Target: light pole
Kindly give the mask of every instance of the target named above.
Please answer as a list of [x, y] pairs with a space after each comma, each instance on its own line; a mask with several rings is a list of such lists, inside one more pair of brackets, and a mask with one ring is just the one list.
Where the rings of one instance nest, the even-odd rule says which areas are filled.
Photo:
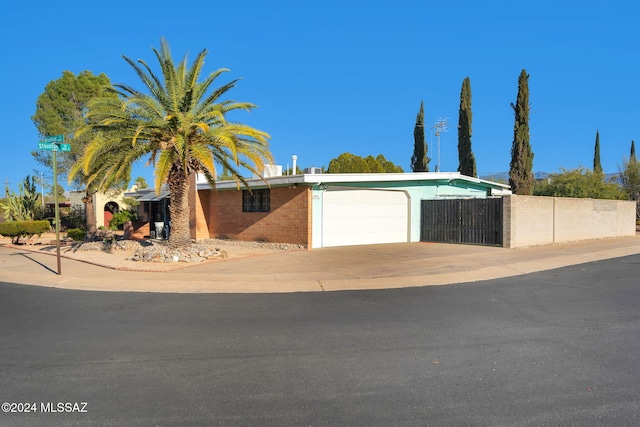
[[438, 117], [432, 129], [435, 129], [435, 135], [437, 138], [437, 147], [438, 157], [437, 161], [436, 172], [440, 172], [440, 136], [442, 132], [448, 131], [447, 126], [448, 121], [448, 117]]

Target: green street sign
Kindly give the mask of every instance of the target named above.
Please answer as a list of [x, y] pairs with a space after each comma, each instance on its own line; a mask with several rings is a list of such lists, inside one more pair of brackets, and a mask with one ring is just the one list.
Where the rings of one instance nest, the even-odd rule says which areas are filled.
[[71, 150], [71, 145], [69, 144], [63, 144], [44, 142], [39, 142], [38, 147], [38, 149], [42, 150], [57, 151], [66, 152], [70, 152]]
[[63, 143], [64, 141], [64, 135], [60, 134], [62, 135], [57, 135], [44, 137], [41, 141], [41, 142], [48, 143]]

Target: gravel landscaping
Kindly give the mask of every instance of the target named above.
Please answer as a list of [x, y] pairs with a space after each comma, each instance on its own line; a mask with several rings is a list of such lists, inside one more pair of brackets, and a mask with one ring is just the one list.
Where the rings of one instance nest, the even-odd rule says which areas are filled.
[[[274, 254], [285, 252], [306, 250], [306, 246], [282, 243], [260, 242], [251, 242], [221, 239], [204, 239], [194, 242], [188, 246], [177, 249], [169, 248], [168, 241], [160, 240], [130, 240], [117, 236], [115, 240], [111, 242], [100, 241], [79, 243], [65, 242], [61, 247], [61, 253], [63, 257], [97, 264], [116, 269], [131, 270], [150, 270], [165, 271], [197, 264], [203, 262], [212, 262], [245, 257]], [[47, 234], [35, 239], [31, 242], [20, 246], [28, 249], [55, 254], [55, 234]]]

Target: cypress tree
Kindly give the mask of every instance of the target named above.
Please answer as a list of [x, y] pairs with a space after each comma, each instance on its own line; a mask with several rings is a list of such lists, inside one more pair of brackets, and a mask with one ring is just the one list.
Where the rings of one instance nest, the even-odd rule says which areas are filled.
[[630, 156], [630, 161], [636, 162], [635, 145], [633, 139], [631, 143]]
[[594, 150], [593, 171], [594, 174], [600, 174], [603, 172], [601, 164], [600, 153], [599, 133], [597, 129], [596, 135], [595, 146]]
[[476, 177], [477, 175], [475, 158], [471, 146], [472, 122], [471, 93], [470, 78], [466, 77], [463, 81], [461, 90], [459, 111], [458, 134], [458, 148], [459, 164], [458, 171], [463, 174], [469, 176]]
[[529, 76], [524, 68], [518, 78], [518, 91], [516, 104], [511, 104], [515, 114], [514, 135], [511, 152], [510, 174], [509, 183], [514, 194], [523, 195], [529, 195], [533, 194], [534, 180], [532, 169], [533, 169], [533, 159], [534, 155], [531, 149], [530, 143], [529, 122], [529, 99], [528, 80]]
[[417, 115], [414, 130], [414, 149], [411, 161], [411, 167], [413, 172], [429, 172], [428, 164], [430, 160], [427, 156], [427, 152], [428, 148], [425, 142], [424, 121], [424, 114], [423, 101], [421, 101], [420, 109]]

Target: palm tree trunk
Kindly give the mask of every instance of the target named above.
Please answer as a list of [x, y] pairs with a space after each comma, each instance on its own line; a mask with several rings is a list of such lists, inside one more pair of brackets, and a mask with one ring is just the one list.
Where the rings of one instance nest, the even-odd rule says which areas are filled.
[[94, 197], [95, 192], [91, 192], [87, 189], [85, 196], [83, 200], [85, 204], [85, 215], [86, 237], [86, 241], [92, 241], [95, 237], [97, 231], [96, 220], [96, 214], [94, 201]]
[[174, 247], [184, 246], [191, 243], [190, 224], [190, 213], [188, 196], [190, 184], [187, 176], [182, 169], [174, 167], [169, 174], [168, 181], [171, 197], [171, 201], [169, 207], [169, 211], [171, 219], [171, 230], [169, 238], [169, 246]]

